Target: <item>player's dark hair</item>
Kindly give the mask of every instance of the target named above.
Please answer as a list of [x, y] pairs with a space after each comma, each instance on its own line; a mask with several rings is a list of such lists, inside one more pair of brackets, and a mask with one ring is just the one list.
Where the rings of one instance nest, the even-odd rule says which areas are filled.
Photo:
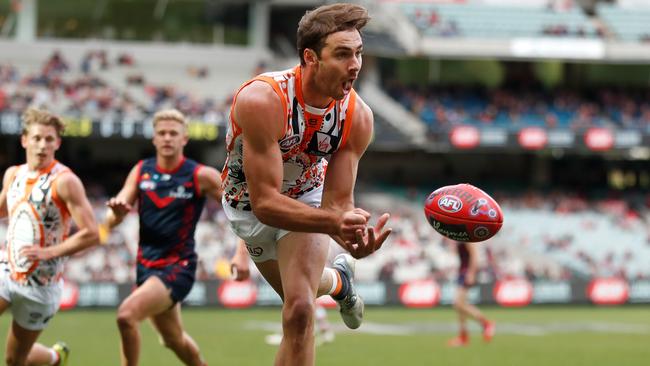
[[336, 32], [354, 29], [359, 31], [366, 25], [370, 18], [366, 9], [360, 5], [344, 3], [336, 4], [322, 6], [306, 13], [299, 22], [297, 34], [297, 47], [300, 59], [301, 65], [305, 66], [304, 53], [305, 49], [312, 49], [320, 57], [321, 52], [325, 45], [325, 40], [328, 35]]

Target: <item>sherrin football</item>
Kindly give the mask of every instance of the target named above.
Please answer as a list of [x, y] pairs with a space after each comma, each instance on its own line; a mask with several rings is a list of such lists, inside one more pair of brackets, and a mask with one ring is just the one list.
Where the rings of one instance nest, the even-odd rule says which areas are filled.
[[490, 196], [479, 188], [469, 184], [458, 184], [438, 188], [427, 197], [424, 208], [426, 219], [437, 232], [453, 240], [467, 242], [479, 242], [489, 239], [499, 231], [503, 223], [503, 213], [497, 202]]

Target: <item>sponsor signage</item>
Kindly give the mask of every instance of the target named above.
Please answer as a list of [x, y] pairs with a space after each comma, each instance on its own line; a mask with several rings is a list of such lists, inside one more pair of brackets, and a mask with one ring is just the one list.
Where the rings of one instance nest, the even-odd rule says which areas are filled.
[[572, 291], [570, 283], [566, 282], [549, 282], [543, 281], [533, 283], [533, 294], [532, 303], [567, 303], [571, 302]]
[[497, 147], [502, 146], [506, 146], [508, 141], [508, 134], [505, 129], [491, 128], [483, 128], [480, 132], [480, 142], [481, 146], [493, 146]]
[[257, 289], [254, 283], [250, 280], [241, 282], [228, 280], [222, 283], [217, 289], [218, 299], [221, 304], [228, 308], [246, 308], [251, 306], [256, 303]]
[[642, 141], [642, 135], [638, 131], [626, 130], [621, 131], [617, 131], [615, 135], [615, 141], [614, 145], [618, 148], [628, 148], [637, 146], [641, 145]]
[[414, 308], [425, 308], [432, 307], [438, 304], [441, 295], [439, 286], [433, 279], [428, 279], [424, 280], [419, 280], [407, 282], [401, 285], [398, 290], [398, 298], [403, 305]]
[[511, 55], [518, 57], [531, 58], [529, 57], [576, 59], [603, 59], [605, 55], [605, 44], [600, 40], [569, 38], [541, 38], [516, 38], [510, 41], [510, 49]]
[[478, 146], [481, 140], [479, 131], [476, 127], [470, 126], [460, 126], [452, 128], [450, 135], [450, 141], [453, 146], [459, 149], [470, 149], [474, 148]]
[[73, 282], [68, 281], [64, 280], [63, 284], [63, 288], [61, 297], [60, 308], [62, 310], [74, 309], [77, 305], [79, 297], [79, 289], [77, 285]]
[[117, 306], [120, 301], [118, 286], [117, 284], [109, 283], [92, 283], [88, 284], [81, 284], [79, 287], [79, 293], [78, 306]]
[[[458, 286], [455, 282], [447, 282], [441, 286], [441, 294], [439, 303], [442, 305], [453, 305], [455, 297]], [[477, 304], [481, 302], [481, 292], [479, 286], [474, 286], [469, 288], [467, 292], [467, 302], [473, 304]]]
[[525, 149], [532, 150], [538, 150], [542, 149], [547, 145], [548, 139], [546, 131], [544, 129], [537, 127], [528, 127], [522, 129], [519, 131], [518, 140], [519, 144]]
[[257, 292], [256, 305], [282, 305], [282, 300], [278, 294], [275, 291], [268, 283], [264, 282], [260, 282], [257, 286]]
[[650, 281], [637, 281], [629, 284], [629, 296], [628, 301], [631, 303], [650, 303]]
[[513, 279], [507, 280], [499, 281], [494, 285], [493, 294], [495, 300], [499, 305], [507, 307], [514, 307], [525, 306], [531, 303], [533, 295], [533, 287], [530, 282], [524, 279]]
[[609, 129], [603, 128], [591, 128], [586, 131], [584, 138], [584, 142], [588, 148], [594, 151], [603, 151], [610, 150], [614, 145], [614, 137], [613, 133]]
[[574, 145], [575, 139], [575, 135], [572, 131], [568, 130], [547, 130], [548, 144], [549, 147], [570, 147]]
[[363, 298], [366, 305], [383, 305], [387, 303], [386, 294], [386, 285], [382, 282], [376, 281], [378, 282], [363, 282], [355, 284], [358, 294]]
[[[112, 117], [108, 116], [101, 119], [94, 120], [86, 117], [78, 118], [64, 118], [66, 126], [64, 133], [65, 137], [86, 138], [92, 137], [105, 138], [120, 138], [124, 139], [139, 138], [143, 138], [150, 139], [153, 135], [153, 127], [150, 119], [141, 121], [123, 120], [114, 120]], [[219, 136], [219, 129], [218, 125], [201, 121], [190, 121], [188, 124], [188, 134], [190, 139], [195, 140], [215, 141]], [[20, 115], [13, 113], [2, 113], [0, 116], [0, 134], [9, 135], [20, 135], [21, 131], [21, 122]]]
[[626, 302], [628, 298], [629, 292], [628, 284], [625, 280], [617, 278], [598, 278], [591, 281], [587, 287], [587, 296], [594, 304], [603, 305], [613, 305], [622, 304]]
[[184, 300], [183, 303], [190, 305], [201, 306], [207, 304], [207, 293], [206, 284], [201, 282], [195, 282], [190, 292]]

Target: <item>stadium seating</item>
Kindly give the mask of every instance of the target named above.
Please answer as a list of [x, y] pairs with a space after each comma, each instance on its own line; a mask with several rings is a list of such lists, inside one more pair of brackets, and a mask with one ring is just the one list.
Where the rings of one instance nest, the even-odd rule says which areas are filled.
[[427, 3], [406, 3], [401, 5], [402, 10], [421, 32], [423, 36], [432, 37], [504, 38], [522, 37], [563, 36], [593, 38], [598, 37], [597, 30], [580, 8], [574, 7], [566, 11], [556, 11], [541, 7], [519, 6], [493, 6], [469, 3], [465, 4]]
[[597, 13], [600, 18], [603, 19], [620, 40], [628, 42], [650, 41], [650, 29], [648, 25], [650, 24], [650, 8], [642, 9], [629, 9], [620, 7], [613, 4], [607, 4], [599, 3], [597, 6]]

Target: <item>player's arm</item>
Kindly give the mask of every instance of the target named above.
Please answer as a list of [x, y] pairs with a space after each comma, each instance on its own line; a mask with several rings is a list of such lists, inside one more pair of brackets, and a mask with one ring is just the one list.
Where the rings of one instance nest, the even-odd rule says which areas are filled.
[[101, 230], [110, 230], [121, 223], [126, 215], [130, 212], [137, 197], [137, 186], [138, 176], [140, 169], [140, 164], [136, 164], [132, 169], [127, 177], [123, 187], [117, 195], [109, 199], [106, 204], [109, 209], [107, 212], [105, 220], [101, 225], [102, 226]]
[[231, 260], [231, 273], [234, 280], [239, 281], [244, 281], [250, 277], [250, 266], [248, 253], [245, 242], [241, 239], [238, 239], [236, 251]]
[[6, 170], [3, 178], [3, 182], [2, 189], [0, 192], [0, 218], [8, 216], [7, 201], [7, 196], [12, 177], [13, 177], [15, 170], [18, 166], [12, 166]]
[[342, 215], [334, 210], [314, 208], [281, 194], [283, 175], [283, 161], [278, 141], [284, 134], [284, 113], [281, 102], [271, 86], [258, 80], [241, 90], [236, 100], [234, 111], [235, 119], [243, 131], [243, 166], [253, 211], [256, 217], [264, 224], [290, 231], [301, 232], [316, 232], [340, 236], [353, 241], [356, 229], [365, 229], [366, 218], [358, 214]]
[[467, 248], [469, 255], [469, 262], [465, 281], [467, 285], [474, 285], [476, 281], [476, 277], [478, 272], [478, 250], [475, 243], [467, 243]]
[[[364, 214], [369, 218], [370, 214], [354, 206], [353, 194], [355, 185], [359, 161], [369, 145], [373, 132], [373, 118], [371, 109], [357, 96], [357, 104], [349, 137], [345, 145], [335, 153], [331, 157], [328, 165], [322, 201], [322, 207], [341, 211], [348, 211], [355, 210]], [[390, 233], [392, 229], [382, 230], [389, 218], [389, 214], [385, 213], [379, 218], [376, 227], [368, 227], [364, 230], [356, 232], [356, 240], [350, 241], [337, 236], [332, 236], [334, 240], [342, 246], [357, 258], [364, 257], [379, 249]]]
[[199, 190], [201, 194], [215, 200], [215, 201], [221, 202], [222, 190], [221, 184], [222, 182], [218, 170], [212, 167], [206, 166], [202, 166], [197, 173], [198, 182], [199, 186]]
[[99, 238], [98, 229], [93, 212], [92, 208], [86, 196], [84, 187], [80, 179], [74, 173], [65, 173], [56, 179], [56, 187], [58, 196], [64, 203], [78, 229], [74, 234], [58, 245], [42, 248], [38, 246], [31, 246], [23, 249], [22, 254], [26, 257], [33, 260], [35, 259], [46, 260], [63, 256], [68, 256], [83, 250], [99, 243]]

